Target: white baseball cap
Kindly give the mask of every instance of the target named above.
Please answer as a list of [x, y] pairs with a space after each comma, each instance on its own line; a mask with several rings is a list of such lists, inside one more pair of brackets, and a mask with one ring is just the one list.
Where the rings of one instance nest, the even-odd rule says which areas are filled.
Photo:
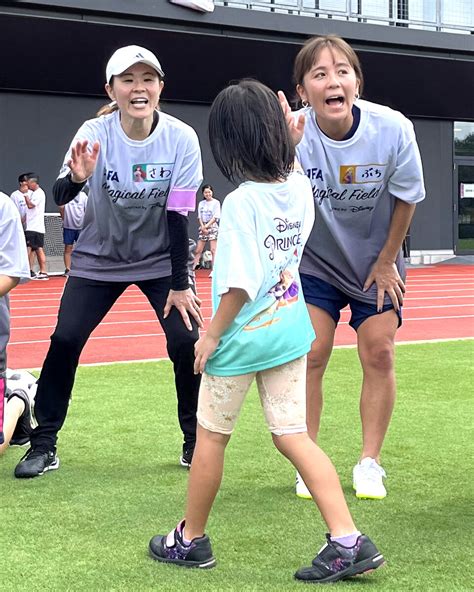
[[164, 73], [158, 60], [153, 53], [145, 48], [135, 45], [120, 48], [114, 52], [107, 64], [106, 71], [106, 81], [108, 84], [113, 76], [121, 74], [136, 63], [145, 63], [157, 71], [160, 77], [164, 77]]

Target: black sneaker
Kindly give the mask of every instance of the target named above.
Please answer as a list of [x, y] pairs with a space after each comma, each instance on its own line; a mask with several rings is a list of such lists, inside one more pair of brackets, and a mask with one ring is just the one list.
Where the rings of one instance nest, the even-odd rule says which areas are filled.
[[190, 468], [194, 452], [195, 444], [194, 442], [192, 443], [183, 443], [182, 455], [180, 457], [180, 462], [181, 466], [189, 469]]
[[375, 569], [384, 564], [384, 557], [377, 549], [370, 539], [364, 535], [359, 536], [356, 543], [353, 547], [345, 547], [331, 540], [330, 535], [326, 534], [327, 542], [312, 562], [312, 566], [299, 569], [295, 574], [295, 578], [306, 582], [325, 583], [335, 582], [344, 579]]
[[172, 563], [183, 567], [208, 569], [216, 566], [216, 561], [213, 555], [210, 540], [207, 535], [193, 539], [189, 545], [184, 544], [182, 538], [182, 533], [184, 526], [184, 520], [182, 520], [173, 531], [166, 535], [157, 535], [150, 540], [149, 547], [149, 552], [151, 557], [156, 560], [166, 563]]
[[22, 458], [16, 467], [14, 473], [16, 478], [32, 478], [43, 475], [46, 472], [50, 470], [54, 470], [59, 468], [59, 459], [54, 451], [47, 451], [37, 450], [30, 448]]
[[33, 423], [31, 403], [27, 393], [23, 390], [18, 389], [9, 393], [7, 399], [8, 401], [15, 397], [21, 399], [24, 403], [25, 407], [23, 412], [18, 419], [15, 429], [10, 440], [10, 446], [22, 446], [28, 443], [30, 438], [30, 435], [33, 429]]

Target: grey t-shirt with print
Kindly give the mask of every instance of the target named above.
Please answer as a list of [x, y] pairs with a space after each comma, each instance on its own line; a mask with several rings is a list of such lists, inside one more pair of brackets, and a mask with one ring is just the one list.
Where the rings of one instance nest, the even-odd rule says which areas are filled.
[[[400, 113], [384, 106], [361, 100], [356, 103], [361, 112], [359, 126], [351, 138], [340, 141], [331, 140], [319, 129], [312, 108], [303, 109], [306, 119], [304, 137], [297, 147], [297, 156], [312, 185], [316, 216], [313, 229], [307, 243], [299, 272], [317, 277], [333, 285], [351, 297], [364, 302], [376, 303], [376, 286], [372, 285], [366, 293], [363, 287], [373, 265], [387, 240], [393, 212], [397, 199], [414, 204], [424, 199], [425, 193], [421, 160], [412, 123]], [[396, 262], [400, 275], [405, 278], [404, 262], [400, 252]], [[391, 301], [386, 295], [386, 304]]]
[[[87, 139], [91, 147], [97, 140], [100, 144], [97, 166], [93, 175], [88, 181], [89, 193], [83, 228], [72, 255], [71, 276], [107, 281], [138, 281], [168, 276], [171, 272], [170, 249], [166, 210], [171, 209], [185, 213], [195, 208], [195, 194], [202, 180], [202, 167], [199, 143], [196, 133], [190, 126], [160, 111], [158, 125], [149, 137], [140, 141], [130, 139], [122, 129], [118, 112], [84, 122], [70, 145]], [[68, 149], [59, 177], [67, 175], [70, 169], [67, 165], [71, 153]]]

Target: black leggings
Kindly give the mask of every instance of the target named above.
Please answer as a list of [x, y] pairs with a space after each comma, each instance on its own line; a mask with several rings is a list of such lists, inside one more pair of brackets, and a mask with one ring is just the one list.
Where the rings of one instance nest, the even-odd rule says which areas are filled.
[[56, 447], [57, 435], [65, 420], [81, 352], [91, 333], [95, 329], [127, 287], [135, 283], [146, 297], [155, 311], [166, 336], [168, 354], [173, 364], [178, 403], [178, 417], [186, 445], [195, 442], [196, 434], [196, 415], [200, 376], [194, 374], [194, 345], [198, 337], [198, 326], [192, 318], [193, 331], [189, 331], [185, 326], [179, 311], [173, 306], [166, 320], [163, 316], [163, 311], [171, 285], [171, 277], [136, 282], [104, 282], [69, 276], [61, 301], [56, 329], [51, 337], [51, 343], [39, 378], [35, 404], [35, 413], [38, 424], [31, 436], [31, 446], [37, 449], [50, 450]]

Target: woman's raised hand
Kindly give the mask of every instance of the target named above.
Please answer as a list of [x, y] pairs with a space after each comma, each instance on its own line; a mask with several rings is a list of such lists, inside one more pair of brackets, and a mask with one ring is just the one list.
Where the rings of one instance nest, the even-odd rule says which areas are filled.
[[300, 142], [303, 136], [304, 129], [305, 123], [305, 117], [302, 113], [296, 118], [293, 113], [285, 95], [282, 91], [278, 91], [278, 98], [283, 111], [288, 128], [290, 134], [295, 146]]
[[91, 177], [96, 167], [98, 155], [100, 150], [100, 146], [99, 142], [95, 142], [92, 146], [92, 150], [88, 150], [88, 139], [83, 141], [79, 141], [71, 149], [71, 157], [67, 164], [71, 171], [71, 180], [76, 183], [82, 183]]

